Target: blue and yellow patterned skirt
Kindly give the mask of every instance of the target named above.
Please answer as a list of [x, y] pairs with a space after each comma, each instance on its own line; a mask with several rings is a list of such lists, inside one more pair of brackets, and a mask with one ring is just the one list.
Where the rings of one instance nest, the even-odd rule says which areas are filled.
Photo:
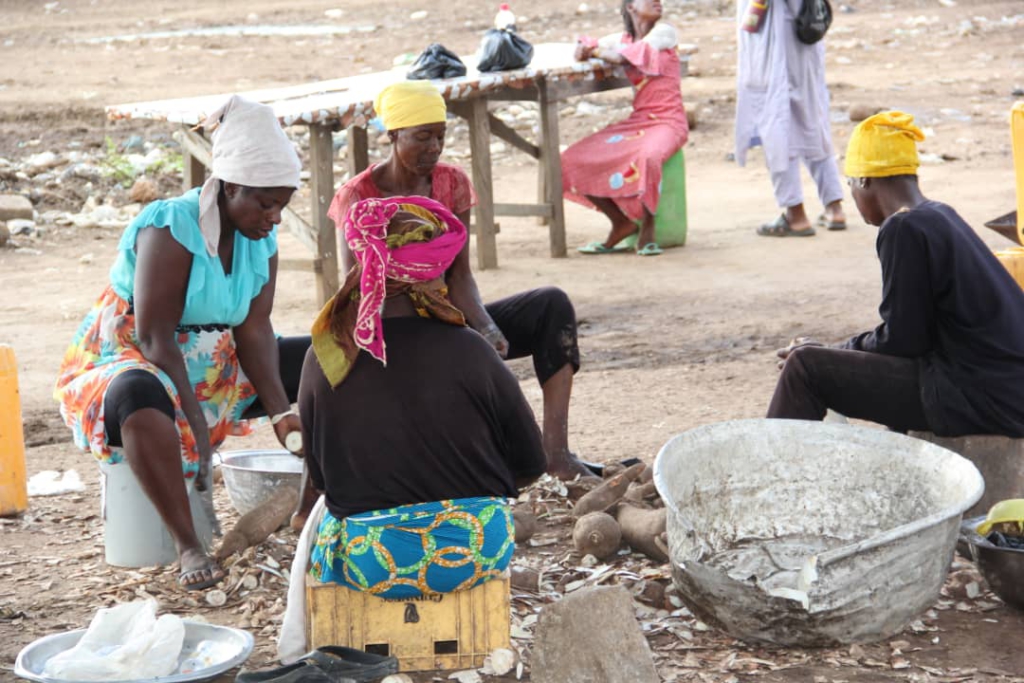
[[504, 498], [478, 497], [417, 504], [358, 514], [339, 520], [328, 512], [324, 514], [311, 555], [311, 576], [322, 583], [332, 582], [387, 599], [403, 599], [466, 590], [502, 574], [507, 568], [514, 550], [514, 530], [510, 507]]

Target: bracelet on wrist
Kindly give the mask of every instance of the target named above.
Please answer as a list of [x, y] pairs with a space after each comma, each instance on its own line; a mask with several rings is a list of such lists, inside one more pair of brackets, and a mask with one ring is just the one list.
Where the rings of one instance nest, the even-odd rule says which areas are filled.
[[296, 410], [289, 409], [289, 410], [273, 415], [270, 419], [272, 425], [275, 426], [280, 422], [287, 416], [297, 416]]

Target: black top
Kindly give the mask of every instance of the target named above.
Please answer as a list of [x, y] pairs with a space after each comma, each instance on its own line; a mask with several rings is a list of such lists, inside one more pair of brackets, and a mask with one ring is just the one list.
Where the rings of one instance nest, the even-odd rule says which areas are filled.
[[931, 430], [938, 435], [996, 434], [1024, 437], [1024, 292], [981, 239], [951, 207], [935, 201], [925, 201], [916, 208], [890, 216], [879, 229], [876, 245], [882, 269], [883, 294], [879, 312], [883, 322], [875, 330], [857, 335], [844, 343], [843, 348], [919, 359], [922, 401]]
[[387, 367], [362, 350], [347, 378], [332, 391], [311, 349], [306, 355], [298, 401], [303, 428], [304, 449], [314, 487], [326, 493], [327, 509], [338, 519], [356, 513], [430, 501], [481, 496], [517, 497], [516, 479], [541, 475], [547, 466], [539, 429], [516, 379], [487, 342], [474, 331], [421, 317], [384, 318], [383, 330], [387, 348]]

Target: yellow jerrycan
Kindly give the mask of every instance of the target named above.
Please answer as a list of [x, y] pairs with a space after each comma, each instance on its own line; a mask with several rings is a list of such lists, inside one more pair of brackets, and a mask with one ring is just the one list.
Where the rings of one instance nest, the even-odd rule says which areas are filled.
[[26, 510], [28, 501], [26, 478], [26, 465], [20, 403], [17, 378], [17, 366], [14, 351], [9, 345], [0, 344], [0, 516], [14, 516]]

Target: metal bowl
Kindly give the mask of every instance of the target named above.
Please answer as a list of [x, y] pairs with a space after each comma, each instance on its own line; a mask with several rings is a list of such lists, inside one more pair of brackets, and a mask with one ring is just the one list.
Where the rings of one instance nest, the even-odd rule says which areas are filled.
[[[238, 629], [183, 619], [185, 627], [185, 635], [181, 654], [179, 658], [179, 669], [204, 641], [213, 643], [215, 660], [210, 666], [190, 673], [176, 673], [165, 677], [119, 682], [124, 683], [187, 683], [210, 680], [244, 663], [254, 648], [254, 638], [249, 632]], [[43, 675], [46, 664], [50, 658], [75, 646], [85, 633], [85, 628], [73, 631], [51, 635], [35, 641], [21, 650], [15, 662], [14, 673], [19, 677], [41, 683], [85, 683], [76, 680], [51, 678]]]
[[684, 603], [706, 623], [718, 625], [742, 640], [798, 647], [813, 647], [876, 641], [892, 636], [935, 603], [947, 575], [963, 513], [980, 499], [985, 484], [975, 466], [957, 454], [927, 442], [883, 430], [799, 420], [741, 420], [698, 427], [673, 438], [661, 450], [654, 465], [654, 481], [667, 509], [667, 527], [673, 578]]
[[998, 595], [1003, 601], [1016, 607], [1024, 609], [1024, 550], [996, 546], [976, 532], [977, 527], [985, 520], [985, 515], [965, 520], [961, 523], [960, 537], [969, 547], [969, 555], [978, 567], [992, 591]]
[[229, 451], [220, 454], [221, 462], [220, 466], [229, 496], [233, 505], [238, 512], [243, 515], [257, 507], [281, 486], [294, 487], [297, 493], [301, 493], [301, 481], [303, 466], [302, 459], [285, 450], [249, 450]]

